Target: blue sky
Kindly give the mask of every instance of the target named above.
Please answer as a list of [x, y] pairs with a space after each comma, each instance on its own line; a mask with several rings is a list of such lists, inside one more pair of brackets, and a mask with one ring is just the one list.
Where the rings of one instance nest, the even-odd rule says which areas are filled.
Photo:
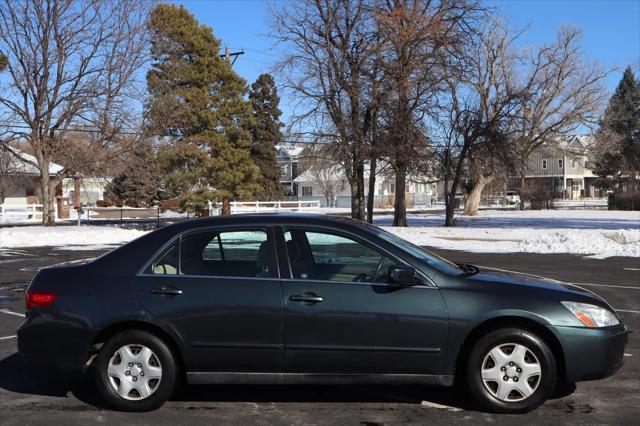
[[[571, 24], [583, 30], [583, 46], [589, 57], [607, 67], [621, 67], [622, 69], [610, 75], [607, 84], [610, 91], [615, 89], [625, 66], [632, 65], [637, 70], [640, 64], [640, 0], [493, 0], [486, 3], [495, 7], [517, 28], [530, 27], [522, 38], [522, 44], [537, 45], [554, 40], [557, 27], [563, 24]], [[251, 84], [260, 73], [270, 71], [273, 62], [272, 41], [267, 35], [269, 28], [267, 24], [268, 6], [271, 2], [256, 0], [179, 0], [175, 3], [184, 4], [199, 21], [212, 27], [216, 36], [232, 49], [245, 49], [245, 54], [237, 59], [234, 69]], [[290, 110], [285, 97], [280, 101], [285, 120]]]

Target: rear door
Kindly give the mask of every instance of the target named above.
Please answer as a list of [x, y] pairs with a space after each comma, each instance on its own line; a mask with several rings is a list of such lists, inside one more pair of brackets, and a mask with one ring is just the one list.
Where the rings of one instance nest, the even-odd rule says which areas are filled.
[[161, 253], [136, 280], [136, 293], [148, 311], [175, 327], [190, 348], [187, 360], [189, 371], [272, 371], [281, 368], [283, 355], [283, 307], [273, 241], [273, 229], [258, 227], [232, 228], [201, 230], [183, 235]]
[[409, 287], [402, 287], [388, 282], [388, 267], [402, 262], [389, 253], [360, 238], [340, 231], [306, 227], [283, 228], [283, 238], [289, 263], [284, 266], [282, 283], [285, 306], [285, 353], [287, 366], [291, 371], [325, 373], [411, 373], [436, 374], [441, 372], [448, 326], [446, 309], [439, 290], [428, 282]]

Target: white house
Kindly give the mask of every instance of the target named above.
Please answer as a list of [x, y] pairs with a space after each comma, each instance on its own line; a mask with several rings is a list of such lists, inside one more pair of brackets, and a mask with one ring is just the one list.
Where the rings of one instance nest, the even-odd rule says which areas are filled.
[[[305, 170], [293, 180], [298, 189], [298, 199], [303, 201], [318, 200], [321, 207], [350, 207], [351, 190], [343, 170], [337, 166], [333, 166], [328, 170], [319, 172], [311, 170]], [[438, 195], [436, 183], [413, 183], [409, 177], [406, 186], [406, 199], [407, 207], [431, 206], [436, 200]], [[379, 208], [393, 207], [395, 191], [395, 181], [393, 173], [383, 173], [376, 176], [375, 184], [374, 207]], [[369, 170], [365, 168], [364, 179], [365, 192], [369, 190]]]
[[[11, 205], [19, 205], [36, 204], [39, 202], [40, 184], [40, 173], [36, 166], [37, 162], [35, 157], [17, 148], [5, 146], [6, 151], [0, 152], [0, 204]], [[63, 166], [53, 163], [49, 164], [49, 174], [54, 175], [62, 170]]]
[[95, 205], [97, 201], [103, 200], [107, 185], [111, 182], [112, 178], [110, 177], [84, 177], [80, 178], [65, 178], [62, 182], [62, 196], [70, 198], [73, 205], [75, 201], [76, 186], [79, 193], [79, 202], [85, 205]]

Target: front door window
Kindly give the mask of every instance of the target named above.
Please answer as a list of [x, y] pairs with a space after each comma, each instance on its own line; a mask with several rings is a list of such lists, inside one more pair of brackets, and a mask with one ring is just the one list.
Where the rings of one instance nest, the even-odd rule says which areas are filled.
[[325, 232], [307, 231], [292, 229], [285, 232], [286, 246], [293, 278], [300, 279], [333, 281], [388, 282], [388, 268], [397, 263], [385, 255], [366, 245], [347, 237]]

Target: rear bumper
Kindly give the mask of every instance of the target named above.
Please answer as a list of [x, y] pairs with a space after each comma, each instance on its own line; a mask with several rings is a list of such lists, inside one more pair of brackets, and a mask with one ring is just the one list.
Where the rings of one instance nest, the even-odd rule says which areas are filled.
[[46, 375], [66, 377], [74, 376], [81, 373], [88, 358], [88, 350], [91, 340], [91, 334], [87, 328], [78, 327], [77, 324], [55, 320], [51, 318], [44, 319], [43, 315], [32, 316], [28, 315], [26, 321], [17, 330], [18, 349], [21, 356], [31, 367]]
[[624, 350], [628, 340], [628, 332], [623, 324], [617, 326], [598, 329], [573, 327], [554, 327], [556, 334], [560, 340], [564, 352], [566, 372], [566, 382], [571, 383], [580, 381], [600, 379], [611, 376], [622, 367], [624, 360]]

